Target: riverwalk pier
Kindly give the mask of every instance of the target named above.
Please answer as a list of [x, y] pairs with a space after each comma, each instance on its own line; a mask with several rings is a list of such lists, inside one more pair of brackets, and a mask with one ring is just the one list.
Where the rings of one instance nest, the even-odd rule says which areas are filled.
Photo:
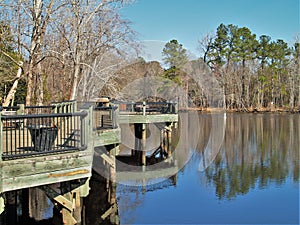
[[[128, 163], [142, 166], [147, 178], [152, 171], [147, 171], [147, 167], [157, 155], [162, 160], [170, 159], [172, 153], [171, 142], [171, 131], [178, 121], [178, 112], [176, 103], [164, 102], [115, 102], [111, 103], [98, 101], [84, 102], [65, 102], [53, 103], [49, 106], [29, 106], [19, 105], [15, 107], [7, 107], [1, 108], [0, 139], [0, 214], [4, 211], [8, 193], [19, 190], [26, 190], [37, 187], [44, 192], [47, 196], [60, 210], [62, 219], [64, 224], [76, 224], [82, 220], [82, 206], [79, 199], [89, 195], [89, 182], [93, 170], [101, 174], [106, 174], [110, 184], [111, 193], [115, 193], [115, 184], [118, 179], [125, 179], [116, 175], [117, 170], [116, 159], [118, 157]], [[132, 131], [135, 138], [135, 145], [128, 156], [118, 156], [121, 142], [122, 125], [132, 126]], [[147, 157], [146, 141], [147, 137], [147, 127], [153, 123], [160, 131], [161, 144]], [[108, 202], [111, 206], [102, 216], [104, 220], [109, 214], [114, 212], [116, 201], [114, 197], [110, 197]], [[22, 212], [28, 212], [28, 204], [24, 203], [22, 207]], [[170, 167], [165, 169], [170, 172]], [[121, 172], [126, 175], [126, 171]]]

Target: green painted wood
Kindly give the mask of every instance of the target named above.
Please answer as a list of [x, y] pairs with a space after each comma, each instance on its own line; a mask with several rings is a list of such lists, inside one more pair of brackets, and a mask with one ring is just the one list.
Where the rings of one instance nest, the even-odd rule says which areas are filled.
[[46, 173], [54, 171], [65, 170], [66, 168], [71, 169], [90, 165], [91, 167], [92, 161], [92, 154], [85, 152], [80, 152], [76, 153], [73, 153], [61, 155], [49, 156], [41, 157], [37, 157], [29, 159], [21, 159], [6, 161], [2, 162], [2, 179], [13, 177], [18, 177], [36, 174]]
[[153, 179], [162, 178], [168, 178], [174, 175], [178, 172], [178, 167], [176, 166], [171, 166], [167, 168], [155, 169], [156, 170], [151, 170], [147, 166], [145, 171], [120, 171], [116, 172], [116, 180], [117, 182], [134, 181], [141, 181], [145, 180], [145, 181]]
[[105, 130], [97, 132], [94, 136], [94, 145], [95, 147], [104, 146], [108, 145], [117, 144], [121, 142], [121, 132], [120, 128], [116, 128], [118, 129], [113, 129]]
[[4, 192], [26, 188], [34, 187], [56, 183], [74, 180], [79, 179], [87, 178], [91, 177], [91, 171], [92, 169], [90, 165], [89, 166], [81, 167], [80, 168], [68, 169], [39, 174], [30, 175], [18, 177], [14, 177], [3, 179], [3, 192]]
[[[50, 155], [38, 156], [27, 158], [2, 161], [2, 123], [0, 123], [0, 194], [9, 191], [55, 183], [91, 177], [92, 166], [94, 150], [93, 139], [93, 131], [92, 124], [93, 118], [92, 107], [85, 109], [88, 113], [88, 116], [84, 118], [81, 129], [84, 129], [84, 140], [88, 147], [86, 150], [66, 153], [61, 153]], [[71, 103], [68, 107], [72, 110], [75, 108], [75, 104]], [[87, 191], [83, 190], [84, 196]]]
[[131, 115], [121, 114], [119, 117], [119, 122], [120, 124], [137, 123], [154, 123], [171, 122], [178, 122], [178, 114], [162, 114], [144, 115]]
[[1, 215], [4, 210], [5, 208], [5, 202], [3, 197], [1, 195], [0, 198], [0, 213]]
[[109, 155], [102, 152], [99, 152], [99, 153], [95, 151], [94, 154], [94, 156], [104, 159], [112, 168], [115, 168], [115, 159], [114, 157]]

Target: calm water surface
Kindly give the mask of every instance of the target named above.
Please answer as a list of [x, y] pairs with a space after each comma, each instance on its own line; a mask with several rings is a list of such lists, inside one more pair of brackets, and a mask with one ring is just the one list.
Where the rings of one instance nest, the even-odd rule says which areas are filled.
[[183, 113], [181, 117], [179, 128], [175, 130], [174, 141], [176, 150], [175, 157], [180, 171], [171, 179], [152, 180], [150, 184], [143, 187], [118, 184], [117, 189], [117, 199], [121, 224], [299, 224], [299, 170], [300, 114], [227, 114], [225, 122], [223, 117], [207, 114], [191, 114]]
[[[178, 128], [173, 128], [173, 158], [176, 164], [164, 164], [154, 171], [155, 179], [140, 170], [142, 176], [141, 181], [133, 180], [117, 184], [117, 192], [113, 189], [107, 193], [107, 181], [95, 172], [90, 182], [91, 189], [88, 197], [83, 199], [82, 224], [91, 225], [118, 223], [118, 214], [121, 224], [299, 224], [299, 157], [300, 135], [300, 114], [226, 114], [213, 114], [181, 113]], [[11, 225], [52, 224], [53, 206], [43, 193], [34, 188], [31, 193], [33, 205], [29, 210], [37, 222], [25, 221], [20, 216], [20, 207], [11, 208], [8, 204], [4, 217], [0, 220], [0, 224]], [[154, 150], [160, 144], [159, 131], [156, 126], [150, 126], [148, 134], [147, 147]], [[117, 200], [118, 210], [104, 221], [100, 217], [112, 206], [106, 201], [110, 199], [115, 205], [115, 196]], [[125, 135], [123, 145], [132, 145], [132, 140]], [[164, 177], [172, 171], [172, 177]], [[124, 133], [130, 135], [130, 130]], [[150, 165], [146, 170], [152, 170]]]

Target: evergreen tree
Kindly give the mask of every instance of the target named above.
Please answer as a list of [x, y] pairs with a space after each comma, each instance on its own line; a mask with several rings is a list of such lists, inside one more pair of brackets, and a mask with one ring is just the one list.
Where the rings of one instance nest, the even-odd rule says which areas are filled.
[[176, 68], [181, 68], [188, 60], [187, 51], [184, 47], [183, 49], [183, 45], [178, 42], [178, 41], [174, 39], [166, 43], [162, 53], [163, 57], [163, 61], [171, 68], [175, 67]]

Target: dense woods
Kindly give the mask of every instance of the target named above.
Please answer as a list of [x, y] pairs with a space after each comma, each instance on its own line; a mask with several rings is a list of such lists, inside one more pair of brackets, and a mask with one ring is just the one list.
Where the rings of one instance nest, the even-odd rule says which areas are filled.
[[[24, 102], [28, 105], [39, 105], [46, 104], [52, 101], [71, 100], [87, 100], [104, 95], [115, 97], [123, 87], [134, 79], [146, 76], [157, 76], [169, 79], [181, 86], [185, 93], [179, 96], [182, 101], [181, 107], [195, 106], [203, 108], [212, 107], [207, 101], [207, 95], [197, 83], [181, 68], [190, 59], [185, 48], [175, 39], [168, 42], [162, 52], [163, 59], [167, 68], [145, 61], [138, 57], [140, 48], [137, 37], [129, 22], [121, 17], [119, 12], [127, 1], [117, 0], [80, 1], [72, 0], [57, 1], [53, 0], [19, 0], [10, 2], [2, 1], [0, 7], [0, 98], [3, 105], [15, 104], [19, 102]], [[231, 24], [220, 24], [217, 28], [215, 33], [208, 34], [199, 41], [200, 56], [198, 61], [194, 62], [202, 65], [207, 64], [210, 69], [211, 76], [218, 81], [227, 109], [251, 110], [255, 109], [259, 110], [267, 108], [294, 109], [300, 109], [299, 40], [295, 39], [294, 43], [290, 45], [283, 40], [272, 40], [270, 36], [264, 35], [257, 37], [248, 27], [241, 27]], [[186, 102], [187, 97], [191, 100], [192, 104]], [[216, 91], [211, 88], [210, 92]]]
[[[8, 92], [16, 79], [21, 79], [26, 88], [17, 87], [15, 97], [26, 102], [27, 105], [42, 105], [52, 101], [71, 100], [86, 100], [92, 97], [97, 97], [99, 91], [104, 85], [114, 89], [108, 81], [131, 57], [135, 57], [136, 44], [134, 32], [130, 27], [129, 22], [120, 18], [119, 11], [127, 1], [105, 0], [88, 1], [66, 0], [61, 1], [51, 0], [19, 0], [17, 1], [3, 1], [0, 6], [1, 36], [1, 69], [0, 73], [1, 85], [1, 98], [3, 103], [6, 99]], [[16, 77], [18, 68], [22, 71], [20, 77]]]
[[264, 35], [258, 37], [245, 27], [240, 27], [230, 24], [228, 25], [220, 24], [215, 34], [208, 35], [199, 42], [199, 46], [203, 55], [203, 60], [211, 69], [213, 74], [222, 86], [226, 97], [226, 104], [227, 108], [243, 109], [269, 107], [287, 107], [291, 109], [300, 106], [300, 86], [299, 63], [299, 40], [295, 40], [294, 44], [290, 46], [283, 40], [272, 40], [270, 36]]

